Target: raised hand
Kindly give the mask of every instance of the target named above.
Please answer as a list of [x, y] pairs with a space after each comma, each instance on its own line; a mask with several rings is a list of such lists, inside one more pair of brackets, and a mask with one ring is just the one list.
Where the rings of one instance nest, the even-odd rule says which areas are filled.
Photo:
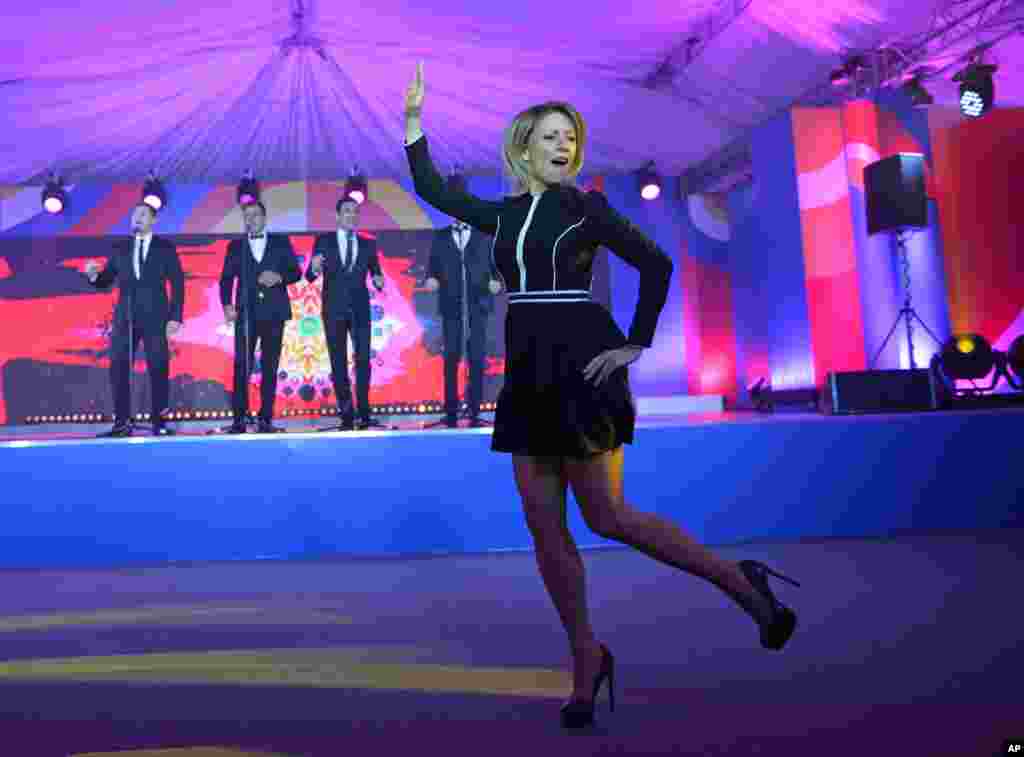
[[234, 323], [238, 316], [237, 309], [232, 305], [229, 304], [224, 306], [225, 323], [229, 324]]
[[317, 254], [312, 257], [311, 262], [311, 269], [313, 274], [318, 275], [321, 273], [323, 265], [324, 259], [324, 255]]
[[421, 112], [424, 98], [424, 88], [423, 62], [418, 62], [416, 72], [412, 82], [406, 90], [404, 111], [407, 118], [419, 116]]
[[99, 265], [95, 261], [91, 260], [85, 264], [84, 271], [85, 274], [90, 281], [95, 281], [99, 273]]

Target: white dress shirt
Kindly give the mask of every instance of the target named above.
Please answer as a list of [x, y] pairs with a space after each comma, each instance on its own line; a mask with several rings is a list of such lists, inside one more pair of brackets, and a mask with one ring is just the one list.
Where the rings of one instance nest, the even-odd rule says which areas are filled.
[[257, 263], [257, 264], [261, 263], [265, 253], [267, 241], [266, 234], [264, 231], [258, 239], [249, 238], [248, 240], [251, 251]]
[[139, 281], [142, 277], [142, 268], [146, 259], [153, 235], [150, 233], [140, 237], [136, 237], [133, 255], [135, 276]]
[[356, 260], [358, 253], [358, 242], [354, 230], [339, 229], [337, 233], [339, 252], [343, 270], [347, 270]]

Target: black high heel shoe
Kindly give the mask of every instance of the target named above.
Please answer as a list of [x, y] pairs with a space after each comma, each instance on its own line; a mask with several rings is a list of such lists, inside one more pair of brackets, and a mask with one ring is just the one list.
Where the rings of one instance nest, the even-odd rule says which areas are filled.
[[614, 711], [615, 696], [614, 681], [614, 658], [611, 652], [602, 644], [602, 657], [601, 668], [594, 680], [592, 696], [591, 701], [570, 700], [563, 705], [560, 711], [562, 727], [569, 729], [580, 728], [593, 724], [594, 720], [595, 701], [605, 680], [608, 680], [609, 702], [609, 710]]
[[797, 617], [792, 610], [777, 600], [768, 583], [767, 577], [771, 575], [798, 587], [799, 583], [793, 579], [778, 573], [762, 563], [750, 560], [744, 560], [737, 563], [740, 569], [754, 588], [768, 600], [772, 609], [772, 618], [770, 622], [760, 624], [760, 643], [765, 649], [780, 650], [792, 635], [796, 627]]

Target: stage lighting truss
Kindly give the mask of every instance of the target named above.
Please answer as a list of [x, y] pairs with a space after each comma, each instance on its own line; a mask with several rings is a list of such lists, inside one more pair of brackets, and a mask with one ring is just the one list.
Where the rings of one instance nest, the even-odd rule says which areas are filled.
[[260, 186], [255, 177], [254, 173], [250, 168], [241, 179], [237, 188], [237, 201], [240, 207], [260, 201]]
[[67, 193], [64, 188], [62, 180], [56, 175], [51, 173], [49, 178], [41, 194], [41, 201], [43, 209], [49, 214], [54, 215], [63, 213], [69, 207], [69, 199]]
[[[957, 398], [982, 396], [994, 392], [1002, 378], [1015, 391], [1024, 391], [1024, 334], [1015, 339], [1006, 353], [994, 349], [988, 341], [981, 335], [971, 333], [954, 335], [946, 341], [941, 350], [933, 356], [930, 367], [934, 376], [946, 389], [950, 395]], [[989, 384], [980, 387], [976, 382], [990, 376]], [[970, 381], [971, 387], [958, 386], [958, 382]]]
[[148, 176], [144, 184], [142, 192], [142, 202], [148, 205], [157, 211], [162, 210], [167, 202], [167, 195], [166, 190], [162, 182], [158, 179], [152, 170]]

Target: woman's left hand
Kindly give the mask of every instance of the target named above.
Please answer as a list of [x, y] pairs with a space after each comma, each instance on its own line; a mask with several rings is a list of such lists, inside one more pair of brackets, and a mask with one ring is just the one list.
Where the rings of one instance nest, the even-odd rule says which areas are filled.
[[632, 345], [627, 345], [620, 348], [605, 351], [594, 358], [584, 370], [584, 377], [588, 382], [592, 380], [595, 386], [602, 384], [614, 371], [631, 363], [638, 359], [642, 353], [644, 348]]

